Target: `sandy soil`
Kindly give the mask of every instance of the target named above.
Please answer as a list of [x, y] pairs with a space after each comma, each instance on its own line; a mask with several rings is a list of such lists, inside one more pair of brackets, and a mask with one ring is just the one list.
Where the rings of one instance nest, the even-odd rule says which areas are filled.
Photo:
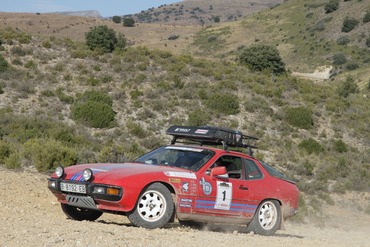
[[[79, 222], [70, 220], [66, 218], [56, 200], [47, 188], [47, 175], [38, 173], [32, 170], [24, 171], [11, 171], [0, 167], [0, 247], [17, 246], [178, 246], [271, 246], [370, 246], [370, 216], [356, 209], [352, 209], [355, 198], [361, 198], [365, 201], [369, 200], [369, 195], [353, 194], [346, 203], [336, 203], [337, 206], [327, 207], [329, 214], [323, 214], [322, 222], [323, 227], [319, 227], [315, 224], [294, 224], [288, 221], [285, 231], [278, 231], [274, 237], [264, 237], [245, 232], [243, 227], [232, 226], [224, 227], [217, 225], [210, 226], [206, 229], [199, 230], [181, 226], [175, 222], [163, 229], [150, 230], [134, 227], [130, 224], [126, 217], [106, 214], [94, 222]], [[339, 195], [336, 199], [341, 200]]]

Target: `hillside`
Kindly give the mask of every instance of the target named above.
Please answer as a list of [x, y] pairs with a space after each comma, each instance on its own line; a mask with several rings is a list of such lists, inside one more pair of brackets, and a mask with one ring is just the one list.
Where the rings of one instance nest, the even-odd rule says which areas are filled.
[[[369, 127], [370, 115], [368, 48], [363, 48], [355, 39], [346, 45], [338, 45], [320, 32], [313, 35], [306, 29], [309, 24], [304, 16], [311, 11], [314, 18], [322, 6], [303, 5], [303, 1], [293, 0], [238, 21], [221, 23], [205, 27], [141, 23], [132, 28], [126, 28], [109, 20], [44, 14], [40, 15], [0, 13], [0, 36], [1, 44], [0, 53], [5, 62], [1, 61], [0, 80], [0, 163], [9, 168], [34, 167], [40, 171], [49, 171], [59, 162], [68, 165], [75, 162], [116, 162], [134, 158], [146, 151], [170, 141], [163, 131], [172, 124], [212, 125], [232, 128], [260, 138], [256, 157], [276, 166], [296, 180], [304, 196], [301, 202], [301, 215], [296, 219], [304, 221], [307, 215], [320, 218], [320, 205], [332, 205], [331, 194], [349, 191], [370, 191], [370, 131]], [[254, 43], [276, 44], [288, 69], [303, 72], [322, 66], [330, 66], [333, 53], [341, 51], [358, 64], [358, 68], [349, 71], [345, 65], [336, 67], [337, 73], [333, 79], [316, 82], [293, 77], [289, 73], [281, 75], [261, 72], [253, 72], [236, 60], [241, 48]], [[104, 53], [89, 50], [84, 43], [84, 33], [95, 25], [108, 25], [128, 37], [128, 48], [110, 53]], [[113, 119], [105, 127], [95, 126], [83, 121], [73, 112], [88, 98], [87, 92], [107, 102], [104, 109], [112, 110]], [[105, 112], [94, 112], [98, 107], [90, 107], [90, 113], [96, 117]], [[361, 206], [361, 212], [369, 212], [370, 204]], [[180, 38], [168, 41], [169, 36], [179, 33]], [[356, 8], [364, 3], [351, 1]], [[210, 36], [215, 37], [214, 44], [208, 41]], [[295, 17], [285, 13], [298, 13]], [[367, 23], [358, 28], [368, 27]], [[298, 8], [305, 11], [293, 11]]]
[[228, 22], [240, 20], [247, 16], [249, 16], [263, 10], [271, 8], [283, 2], [285, 0], [263, 0], [259, 1], [247, 0], [215, 0], [211, 1], [207, 0], [185, 0], [177, 3], [158, 6], [158, 8], [151, 8], [147, 10], [144, 10], [139, 13], [123, 16], [123, 18], [133, 18], [136, 22], [145, 23], [156, 23], [176, 25], [206, 25], [213, 24], [216, 22]]

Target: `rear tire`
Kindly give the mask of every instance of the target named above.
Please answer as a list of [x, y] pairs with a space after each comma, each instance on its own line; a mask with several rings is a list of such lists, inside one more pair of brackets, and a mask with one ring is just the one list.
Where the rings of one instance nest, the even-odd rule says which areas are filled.
[[267, 236], [271, 236], [277, 231], [280, 226], [282, 218], [281, 214], [280, 205], [277, 201], [273, 200], [266, 200], [261, 203], [258, 208], [253, 217], [251, 222], [248, 224], [247, 229], [248, 231], [252, 231], [257, 234]]
[[171, 193], [166, 186], [160, 183], [153, 183], [140, 195], [137, 201], [136, 206], [134, 210], [128, 214], [128, 218], [133, 225], [150, 229], [158, 228], [162, 227], [170, 221], [174, 212], [174, 204]]
[[61, 207], [66, 216], [70, 219], [76, 220], [79, 221], [85, 220], [90, 221], [94, 221], [100, 217], [103, 213], [103, 212], [95, 210], [82, 208], [77, 207], [66, 204], [61, 204]]

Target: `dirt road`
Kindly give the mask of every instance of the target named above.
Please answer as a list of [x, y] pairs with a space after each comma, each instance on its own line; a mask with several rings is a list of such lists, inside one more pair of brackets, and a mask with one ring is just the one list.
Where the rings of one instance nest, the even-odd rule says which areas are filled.
[[[370, 246], [370, 216], [353, 210], [342, 211], [341, 205], [333, 206], [333, 209], [328, 208], [332, 215], [324, 216], [323, 222], [327, 222], [324, 227], [317, 227], [312, 224], [300, 225], [287, 222], [285, 231], [278, 231], [274, 237], [265, 237], [243, 232], [243, 227], [228, 227], [222, 228], [218, 225], [214, 225], [202, 230], [187, 228], [174, 223], [163, 229], [149, 230], [132, 226], [124, 216], [120, 216], [105, 214], [95, 222], [79, 222], [70, 220], [66, 218], [56, 200], [47, 188], [47, 175], [38, 173], [32, 170], [26, 171], [11, 171], [0, 167], [0, 247], [17, 246], [90, 246], [174, 246], [178, 247], [185, 246], [251, 246], [316, 246]], [[337, 214], [344, 215], [341, 219], [335, 220]]]

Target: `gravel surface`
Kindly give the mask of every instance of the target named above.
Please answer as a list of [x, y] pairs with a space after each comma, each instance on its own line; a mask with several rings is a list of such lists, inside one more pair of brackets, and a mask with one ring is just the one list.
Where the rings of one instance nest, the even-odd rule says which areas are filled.
[[[345, 206], [339, 203], [327, 208], [328, 213], [323, 215], [324, 226], [319, 227], [315, 224], [294, 224], [288, 221], [285, 225], [287, 230], [277, 232], [274, 237], [266, 237], [244, 232], [244, 227], [212, 225], [205, 229], [194, 229], [181, 226], [175, 222], [162, 229], [149, 230], [132, 226], [125, 216], [105, 214], [95, 222], [79, 222], [67, 219], [63, 213], [58, 202], [47, 188], [47, 175], [38, 173], [32, 170], [24, 171], [11, 171], [0, 167], [0, 246], [116, 246], [214, 246], [290, 246], [370, 246], [370, 217], [359, 210], [351, 210], [351, 202], [357, 198], [368, 203], [369, 194], [364, 193], [360, 195], [352, 194]], [[340, 195], [337, 199], [341, 199]]]

